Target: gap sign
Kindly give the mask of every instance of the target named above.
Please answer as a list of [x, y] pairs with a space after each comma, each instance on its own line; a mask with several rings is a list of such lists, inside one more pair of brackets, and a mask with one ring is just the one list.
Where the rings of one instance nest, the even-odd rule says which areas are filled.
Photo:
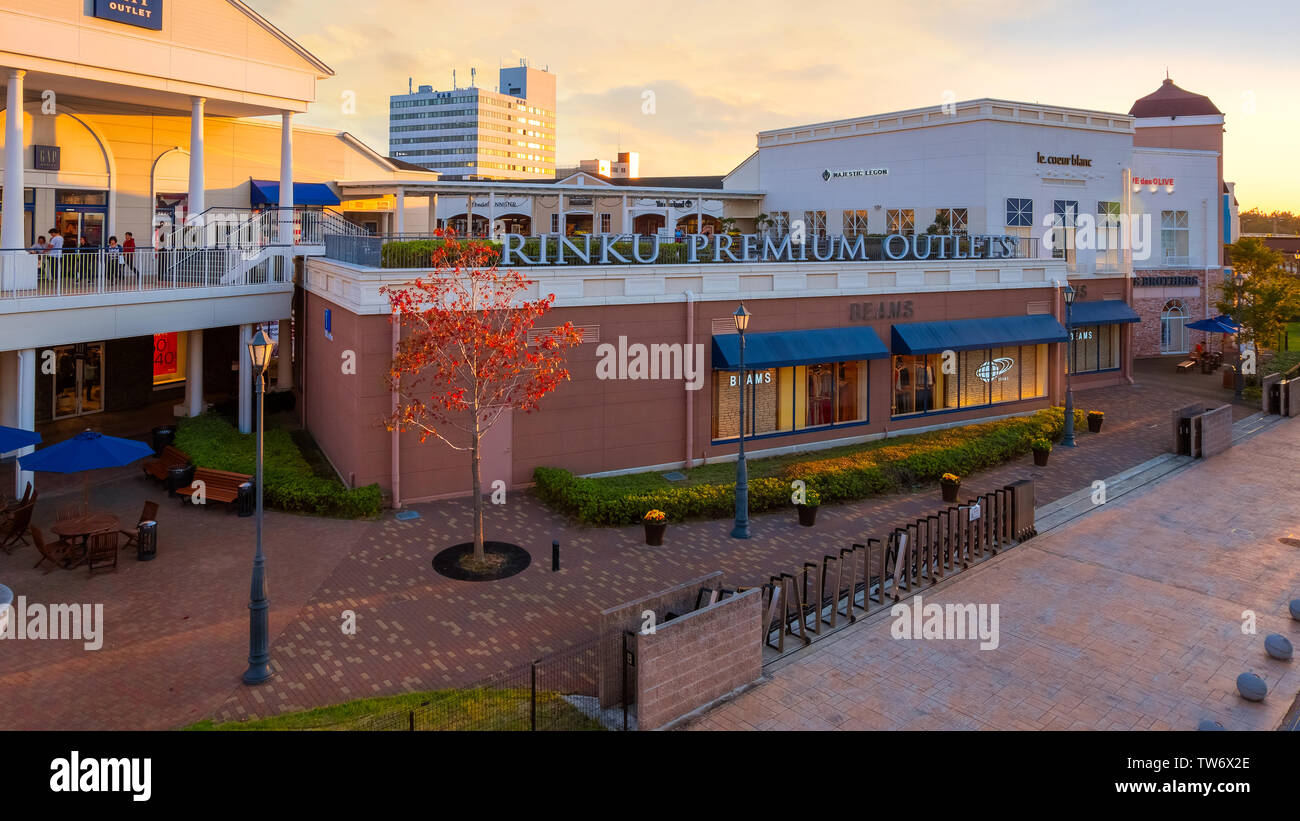
[[154, 30], [162, 30], [162, 12], [163, 0], [94, 0], [94, 17]]

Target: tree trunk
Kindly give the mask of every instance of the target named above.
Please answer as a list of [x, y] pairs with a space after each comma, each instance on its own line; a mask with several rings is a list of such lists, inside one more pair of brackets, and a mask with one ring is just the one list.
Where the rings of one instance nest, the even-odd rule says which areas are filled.
[[474, 561], [480, 564], [485, 561], [483, 518], [484, 506], [481, 484], [480, 467], [480, 441], [482, 433], [480, 426], [481, 422], [476, 401], [471, 409], [473, 415], [471, 456], [473, 480], [472, 478], [474, 509]]

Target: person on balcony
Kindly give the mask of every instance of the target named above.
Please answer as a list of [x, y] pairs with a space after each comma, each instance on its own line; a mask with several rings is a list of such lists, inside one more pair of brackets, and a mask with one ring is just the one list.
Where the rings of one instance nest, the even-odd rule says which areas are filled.
[[122, 244], [122, 257], [125, 267], [133, 274], [137, 274], [138, 271], [135, 265], [136, 257], [136, 244], [132, 233], [127, 231], [124, 235], [124, 240]]

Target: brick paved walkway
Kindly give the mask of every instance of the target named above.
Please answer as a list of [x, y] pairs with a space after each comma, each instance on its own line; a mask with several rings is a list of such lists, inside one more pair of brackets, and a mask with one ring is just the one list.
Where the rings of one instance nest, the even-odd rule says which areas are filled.
[[[728, 584], [756, 584], [775, 571], [825, 554], [825, 546], [843, 545], [939, 507], [938, 488], [921, 492], [823, 508], [814, 531], [797, 527], [793, 513], [754, 516], [751, 541], [729, 539], [730, 522], [698, 522], [671, 526], [664, 548], [646, 547], [639, 528], [592, 529], [575, 526], [518, 492], [507, 507], [489, 509], [487, 536], [525, 546], [533, 556], [532, 567], [510, 580], [480, 584], [452, 581], [433, 574], [429, 563], [436, 550], [469, 537], [470, 506], [465, 500], [417, 506], [423, 518], [416, 521], [343, 522], [269, 513], [267, 527], [275, 679], [255, 689], [237, 684], [246, 658], [248, 585], [253, 521], [210, 511], [185, 510], [166, 501], [160, 519], [162, 549], [158, 561], [141, 565], [124, 553], [119, 572], [87, 578], [85, 571], [43, 574], [30, 568], [36, 554], [30, 547], [0, 559], [0, 581], [36, 602], [104, 602], [107, 631], [104, 650], [88, 652], [71, 642], [0, 643], [0, 728], [168, 728], [206, 717], [230, 719], [312, 707], [371, 695], [466, 684], [501, 669], [586, 640], [594, 633], [598, 610], [718, 569]], [[973, 477], [963, 487], [972, 495], [1030, 475], [1037, 480], [1040, 505], [1165, 451], [1169, 409], [1193, 400], [1164, 389], [1125, 386], [1080, 393], [1078, 405], [1107, 411], [1105, 432], [1081, 436], [1079, 449], [1054, 451], [1048, 468], [1036, 468], [1029, 457]], [[143, 499], [163, 496], [129, 471], [96, 489], [93, 502], [132, 522]], [[551, 538], [563, 543], [563, 571], [549, 572]], [[358, 635], [345, 637], [340, 628], [343, 610], [358, 614]], [[55, 505], [44, 494], [36, 525], [47, 526]]]
[[[1279, 632], [1300, 644], [1300, 625], [1289, 617], [1287, 602], [1300, 594], [1300, 551], [1277, 540], [1300, 535], [1300, 481], [1293, 467], [1300, 444], [1300, 425], [1291, 420], [1154, 486], [1131, 494], [1080, 520], [1017, 547], [923, 595], [925, 604], [997, 603], [1000, 608], [1000, 646], [984, 651], [971, 641], [910, 641], [893, 639], [888, 610], [813, 647], [772, 673], [771, 680], [690, 722], [689, 729], [1100, 729], [1194, 729], [1202, 719], [1217, 720], [1229, 729], [1270, 730], [1278, 727], [1300, 688], [1300, 666], [1268, 659], [1262, 648], [1265, 634]], [[1247, 670], [1262, 676], [1272, 692], [1263, 704], [1248, 703], [1236, 695], [1235, 678]], [[1258, 614], [1258, 635], [1242, 634], [1242, 613], [1249, 609]]]

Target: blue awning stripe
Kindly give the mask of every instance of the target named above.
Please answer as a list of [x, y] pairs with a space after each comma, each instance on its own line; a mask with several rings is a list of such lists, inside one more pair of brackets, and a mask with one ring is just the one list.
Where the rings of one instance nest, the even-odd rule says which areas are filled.
[[[302, 183], [294, 182], [294, 206], [338, 206], [342, 202], [327, 183]], [[280, 182], [272, 180], [250, 180], [251, 194], [251, 206], [256, 207], [279, 205]]]
[[1124, 300], [1100, 300], [1102, 301], [1075, 302], [1071, 310], [1070, 323], [1072, 327], [1095, 325], [1127, 323], [1137, 323], [1141, 321], [1140, 317]]
[[1026, 345], [1065, 342], [1069, 339], [1066, 329], [1052, 316], [1048, 314], [1014, 316], [899, 324], [892, 327], [892, 350], [894, 354], [916, 355], [941, 353], [948, 350], [972, 350], [1008, 345]]
[[[755, 370], [787, 366], [888, 358], [890, 354], [883, 342], [871, 327], [863, 326], [745, 334], [745, 370]], [[739, 370], [739, 334], [713, 336], [713, 369], [718, 370]]]

